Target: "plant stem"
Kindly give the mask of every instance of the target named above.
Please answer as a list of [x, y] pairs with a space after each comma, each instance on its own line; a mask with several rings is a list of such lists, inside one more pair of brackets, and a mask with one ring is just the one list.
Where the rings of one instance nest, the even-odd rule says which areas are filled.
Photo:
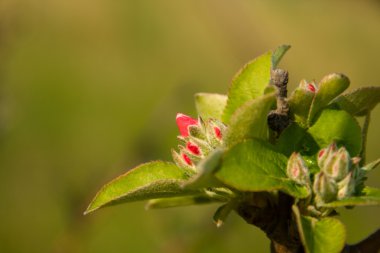
[[343, 253], [376, 253], [380, 252], [380, 229], [376, 231], [368, 237], [360, 242], [354, 245], [347, 245], [342, 252]]
[[362, 150], [360, 156], [361, 158], [360, 165], [364, 166], [363, 165], [365, 164], [366, 156], [366, 150], [367, 138], [368, 130], [370, 122], [370, 112], [368, 112], [365, 117], [365, 120], [362, 129]]

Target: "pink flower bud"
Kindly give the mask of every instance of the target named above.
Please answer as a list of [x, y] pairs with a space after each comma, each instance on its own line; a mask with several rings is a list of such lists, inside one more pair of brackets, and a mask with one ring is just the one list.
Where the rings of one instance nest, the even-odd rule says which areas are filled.
[[318, 89], [317, 85], [313, 82], [307, 82], [306, 80], [302, 80], [300, 84], [300, 87], [308, 92], [313, 93], [315, 93]]
[[186, 115], [179, 113], [178, 113], [176, 117], [176, 122], [177, 124], [181, 135], [185, 137], [189, 136], [189, 126], [194, 125], [198, 125], [198, 120], [192, 118]]
[[335, 142], [334, 142], [327, 147], [319, 151], [317, 159], [318, 163], [318, 166], [322, 169], [325, 165], [325, 163], [329, 162], [334, 155], [337, 149]]
[[336, 200], [337, 190], [337, 186], [334, 180], [327, 176], [322, 172], [320, 172], [315, 175], [313, 188], [314, 192], [316, 195], [316, 199], [317, 205], [323, 204], [324, 203], [328, 203], [332, 201]]
[[222, 139], [222, 135], [221, 131], [219, 127], [214, 127], [214, 132], [217, 138], [221, 140]]
[[310, 83], [308, 85], [308, 90], [314, 93], [316, 92], [316, 86], [314, 84]]
[[196, 155], [200, 155], [201, 153], [200, 149], [196, 144], [189, 142], [186, 145], [187, 149], [193, 154]]
[[309, 171], [302, 157], [299, 153], [293, 153], [290, 157], [288, 161], [287, 168], [287, 173], [288, 177], [300, 184], [304, 184], [305, 185], [309, 183]]
[[182, 157], [185, 162], [190, 166], [192, 165], [192, 161], [190, 159], [186, 154], [182, 154]]

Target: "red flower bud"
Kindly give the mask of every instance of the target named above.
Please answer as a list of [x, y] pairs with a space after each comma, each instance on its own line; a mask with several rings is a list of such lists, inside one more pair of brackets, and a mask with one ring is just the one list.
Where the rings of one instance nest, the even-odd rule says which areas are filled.
[[192, 118], [186, 115], [179, 113], [178, 113], [176, 117], [176, 122], [177, 124], [181, 135], [185, 137], [189, 136], [189, 126], [194, 125], [198, 125], [198, 120]]
[[182, 154], [182, 157], [186, 163], [190, 166], [192, 165], [192, 161], [190, 159], [186, 154]]
[[195, 155], [200, 155], [201, 153], [200, 149], [197, 145], [190, 142], [188, 142], [186, 146], [189, 151]]
[[314, 84], [310, 83], [308, 85], [308, 90], [314, 93], [316, 92], [316, 86]]
[[218, 139], [222, 139], [222, 135], [221, 131], [219, 127], [214, 127], [214, 131], [216, 136]]

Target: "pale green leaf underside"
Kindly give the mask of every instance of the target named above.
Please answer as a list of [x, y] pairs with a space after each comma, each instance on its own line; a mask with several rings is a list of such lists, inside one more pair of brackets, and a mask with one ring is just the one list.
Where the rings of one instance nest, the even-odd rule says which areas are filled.
[[308, 125], [312, 125], [314, 118], [321, 109], [325, 107], [334, 99], [345, 90], [348, 88], [350, 82], [347, 77], [341, 74], [334, 73], [327, 76], [322, 79], [319, 84], [318, 89], [311, 104], [310, 111], [308, 117]]
[[293, 210], [296, 216], [297, 220], [298, 230], [299, 230], [302, 242], [307, 253], [339, 253], [343, 248], [345, 244], [346, 237], [346, 233], [344, 225], [338, 220], [334, 218], [324, 218], [320, 220], [307, 216], [303, 216], [299, 214], [298, 208], [294, 207], [293, 206]]
[[338, 104], [341, 109], [345, 110], [351, 114], [357, 116], [364, 116], [374, 108], [380, 101], [380, 86], [371, 86], [369, 87], [362, 87], [341, 95], [334, 101]]
[[265, 89], [268, 85], [270, 81], [270, 74], [272, 62], [272, 52], [268, 52], [255, 59], [244, 66], [242, 70], [238, 72], [238, 73], [233, 80], [229, 92], [228, 97], [227, 104], [223, 113], [223, 122], [229, 123], [230, 118], [237, 108], [238, 108], [245, 103], [255, 98], [264, 94]]
[[359, 154], [361, 150], [362, 141], [361, 130], [360, 126], [353, 116], [342, 110], [324, 109], [321, 114], [312, 127], [308, 131], [321, 148], [323, 148], [335, 141], [339, 144], [344, 145], [347, 149], [351, 156], [355, 156]]
[[275, 94], [274, 93], [261, 96], [246, 103], [235, 111], [230, 120], [228, 131], [225, 138], [226, 145], [229, 147], [234, 145], [246, 139], [255, 138], [266, 140], [268, 135], [267, 116], [272, 106], [275, 102]]
[[196, 94], [195, 95], [195, 104], [197, 112], [200, 117], [205, 120], [211, 118], [216, 119], [221, 121], [222, 117], [223, 111], [227, 102], [227, 96], [225, 95], [210, 93], [198, 93]]
[[363, 191], [361, 196], [350, 197], [345, 199], [332, 202], [322, 205], [326, 207], [331, 207], [336, 208], [334, 207], [351, 206], [363, 206], [376, 205], [380, 205], [380, 189], [370, 187], [366, 187]]
[[254, 139], [245, 141], [236, 145], [226, 152], [223, 158], [223, 162], [220, 169], [215, 174], [218, 179], [227, 185], [241, 191], [261, 191], [280, 190], [297, 198], [304, 198], [308, 196], [308, 191], [306, 187], [297, 184], [286, 176], [286, 171], [287, 158], [283, 155], [273, 150], [273, 147], [269, 144], [259, 140]]
[[191, 194], [195, 191], [183, 190], [181, 186], [187, 177], [184, 171], [171, 163], [156, 161], [154, 162], [146, 163], [139, 166], [118, 177], [102, 187], [90, 204], [85, 213], [86, 214], [102, 207], [121, 203], [128, 202], [165, 197], [171, 197]]
[[199, 194], [188, 196], [174, 197], [149, 200], [147, 204], [146, 205], [146, 209], [151, 209], [166, 208], [184, 206], [205, 204], [222, 202], [227, 201], [220, 198], [214, 198], [209, 196], [209, 195], [202, 193], [203, 194]]

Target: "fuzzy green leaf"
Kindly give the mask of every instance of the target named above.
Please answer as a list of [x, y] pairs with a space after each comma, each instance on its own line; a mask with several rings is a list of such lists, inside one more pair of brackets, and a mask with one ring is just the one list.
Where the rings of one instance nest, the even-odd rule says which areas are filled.
[[272, 63], [273, 69], [277, 67], [278, 63], [280, 62], [282, 58], [285, 54], [290, 48], [292, 46], [288, 45], [282, 45], [278, 47], [277, 47], [273, 53], [272, 58]]
[[306, 89], [302, 86], [307, 86], [307, 84], [306, 80], [302, 80], [300, 85], [294, 90], [288, 100], [290, 112], [293, 116], [296, 122], [300, 123], [305, 128], [307, 124], [307, 120], [312, 102], [316, 94]]
[[233, 80], [229, 92], [228, 97], [227, 104], [223, 113], [223, 122], [229, 123], [230, 118], [235, 111], [241, 106], [245, 103], [251, 100], [264, 94], [265, 89], [268, 85], [270, 81], [270, 76], [272, 61], [272, 52], [268, 52], [255, 59], [244, 66], [242, 70], [240, 70]]
[[355, 156], [359, 154], [361, 150], [362, 142], [361, 129], [358, 123], [353, 116], [342, 110], [325, 109], [320, 115], [314, 124], [308, 131], [318, 144], [321, 149], [329, 145], [335, 140], [338, 144], [344, 145], [349, 152], [351, 156]]
[[213, 217], [213, 220], [216, 225], [218, 228], [222, 226], [231, 212], [236, 208], [237, 204], [238, 203], [234, 200], [231, 200], [231, 201], [219, 207], [216, 211]]
[[184, 182], [183, 187], [187, 189], [196, 189], [210, 187], [216, 187], [221, 186], [221, 182], [216, 179], [213, 173], [217, 170], [220, 164], [223, 153], [223, 149], [218, 148], [213, 151], [205, 158], [201, 160], [197, 166], [197, 173], [193, 175], [190, 179]]
[[228, 131], [225, 138], [225, 142], [227, 147], [229, 147], [246, 139], [255, 138], [266, 140], [268, 135], [267, 116], [272, 106], [275, 102], [275, 94], [271, 93], [257, 98], [246, 103], [235, 111], [230, 120]]
[[220, 169], [215, 174], [218, 179], [227, 185], [241, 191], [262, 191], [281, 190], [288, 194], [297, 198], [303, 198], [307, 197], [309, 193], [306, 187], [297, 184], [286, 176], [287, 157], [275, 151], [271, 144], [255, 139], [242, 142], [234, 146], [223, 155], [223, 162]]
[[223, 111], [227, 102], [227, 96], [225, 95], [209, 93], [198, 93], [196, 94], [195, 95], [195, 104], [197, 112], [200, 117], [205, 120], [209, 118], [211, 118], [216, 119], [221, 121]]
[[365, 171], [370, 171], [374, 169], [380, 165], [380, 158], [370, 163], [365, 165], [362, 169]]
[[306, 134], [306, 129], [305, 129], [301, 127], [297, 123], [293, 123], [285, 129], [281, 134], [275, 143], [276, 149], [287, 156], [290, 156], [293, 152], [297, 152], [301, 150], [303, 142], [302, 142]]
[[371, 86], [369, 87], [362, 87], [341, 95], [333, 102], [336, 102], [340, 108], [348, 112], [352, 115], [359, 116], [364, 116], [374, 108], [380, 101], [380, 86]]
[[183, 190], [181, 186], [187, 178], [184, 170], [171, 163], [156, 161], [143, 164], [131, 170], [115, 179], [102, 187], [100, 191], [96, 195], [85, 212], [87, 214], [96, 210], [102, 207], [128, 202], [151, 199], [166, 197], [171, 197], [192, 194], [196, 191]]
[[334, 73], [327, 76], [322, 79], [318, 85], [318, 89], [314, 98], [311, 105], [309, 114], [308, 119], [308, 125], [312, 125], [314, 118], [318, 113], [322, 109], [325, 107], [334, 99], [345, 90], [348, 88], [350, 82], [348, 78], [342, 74], [338, 74]]
[[340, 200], [324, 204], [323, 206], [328, 207], [333, 207], [333, 208], [345, 206], [363, 206], [376, 205], [380, 205], [380, 189], [369, 187], [365, 187], [362, 192], [363, 193], [359, 196], [355, 196]]
[[307, 253], [339, 253], [343, 248], [345, 244], [346, 237], [346, 233], [344, 225], [338, 220], [334, 218], [324, 218], [320, 220], [311, 217], [305, 216], [300, 215], [297, 207], [293, 206], [293, 210], [295, 214], [298, 228], [302, 242]]

